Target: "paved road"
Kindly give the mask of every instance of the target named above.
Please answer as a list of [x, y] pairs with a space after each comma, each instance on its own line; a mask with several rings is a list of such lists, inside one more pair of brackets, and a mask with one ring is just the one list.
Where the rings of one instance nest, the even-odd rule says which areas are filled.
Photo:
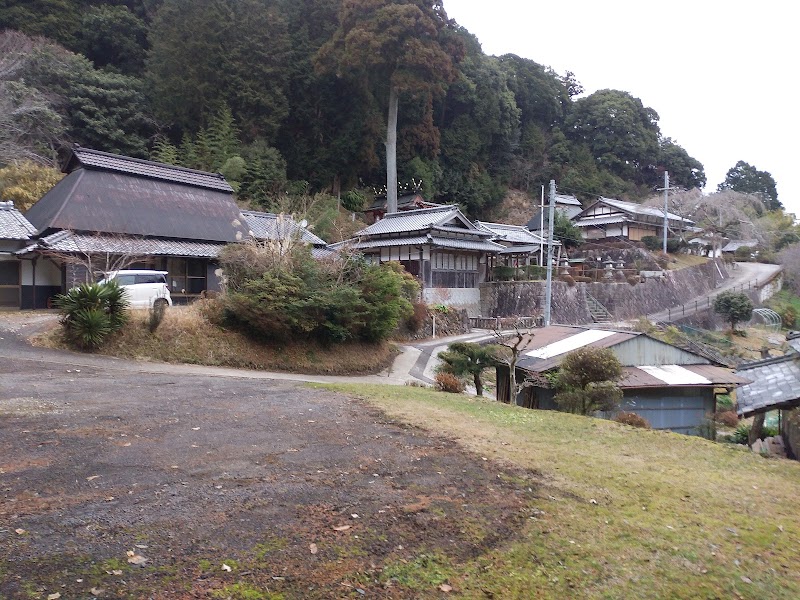
[[[670, 322], [704, 309], [711, 305], [714, 298], [722, 292], [734, 289], [740, 290], [743, 284], [746, 290], [748, 282], [756, 282], [762, 283], [769, 279], [782, 269], [779, 265], [756, 263], [735, 263], [735, 269], [729, 271], [731, 277], [711, 293], [700, 295], [685, 303], [684, 308], [677, 307], [654, 314], [647, 315], [648, 319], [652, 321]], [[695, 302], [697, 307], [695, 311]]]
[[16, 356], [29, 360], [63, 365], [67, 368], [98, 367], [126, 372], [173, 375], [198, 375], [252, 379], [292, 381], [315, 383], [363, 383], [397, 385], [405, 385], [410, 379], [432, 384], [439, 351], [445, 350], [448, 344], [455, 341], [479, 341], [491, 338], [493, 334], [486, 330], [477, 330], [469, 334], [434, 339], [400, 346], [401, 353], [397, 356], [390, 368], [376, 375], [360, 376], [330, 376], [262, 371], [208, 366], [138, 361], [59, 350], [32, 347], [24, 339], [44, 328], [51, 326], [57, 317], [54, 313], [37, 312], [33, 313], [0, 313], [0, 348], [13, 349]]

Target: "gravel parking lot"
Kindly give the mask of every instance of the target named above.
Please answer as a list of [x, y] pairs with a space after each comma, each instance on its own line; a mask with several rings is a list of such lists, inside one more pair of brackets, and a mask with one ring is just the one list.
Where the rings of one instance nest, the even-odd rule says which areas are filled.
[[[381, 413], [351, 398], [299, 383], [180, 373], [154, 373], [118, 360], [31, 348], [6, 320], [0, 339], [0, 598], [161, 598], [246, 597], [244, 591], [257, 589], [263, 598], [408, 597], [418, 594], [386, 574], [387, 567], [441, 554], [452, 560], [468, 560], [511, 538], [526, 509], [532, 484], [525, 473], [504, 473], [500, 467], [463, 452], [448, 441], [385, 419]], [[427, 597], [445, 593], [433, 584]]]

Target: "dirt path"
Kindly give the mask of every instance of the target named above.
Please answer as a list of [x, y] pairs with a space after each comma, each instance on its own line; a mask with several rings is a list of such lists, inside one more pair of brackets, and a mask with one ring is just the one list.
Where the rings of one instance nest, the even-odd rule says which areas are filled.
[[96, 357], [77, 367], [71, 354], [29, 348], [7, 329], [0, 338], [0, 598], [160, 598], [237, 598], [436, 597], [447, 576], [435, 575], [436, 556], [465, 562], [511, 540], [537, 490], [530, 473], [504, 473], [500, 467], [461, 452], [448, 441], [386, 420], [381, 414], [349, 398], [292, 382], [212, 376], [184, 371], [157, 373], [125, 368], [129, 363]]

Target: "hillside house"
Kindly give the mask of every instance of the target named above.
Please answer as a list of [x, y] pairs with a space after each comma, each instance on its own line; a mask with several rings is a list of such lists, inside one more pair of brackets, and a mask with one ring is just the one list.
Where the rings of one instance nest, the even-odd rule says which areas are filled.
[[[574, 224], [581, 229], [584, 240], [599, 240], [612, 238], [640, 241], [647, 236], [663, 237], [664, 219], [664, 211], [658, 208], [645, 206], [634, 203], [601, 197], [573, 217]], [[669, 235], [674, 236], [693, 227], [694, 223], [690, 220], [668, 212], [667, 215]]]
[[[664, 429], [687, 434], [701, 434], [708, 415], [716, 411], [716, 394], [729, 391], [749, 381], [707, 358], [693, 352], [662, 342], [643, 333], [558, 325], [538, 329], [520, 358], [517, 367], [517, 381], [523, 381], [527, 376], [539, 382], [522, 390], [516, 400], [517, 404], [528, 408], [556, 410], [557, 406], [554, 401], [555, 390], [545, 384], [543, 374], [556, 371], [569, 352], [586, 347], [610, 349], [623, 366], [623, 377], [618, 384], [623, 392], [623, 400], [619, 410], [636, 413], [648, 420], [654, 429]], [[497, 367], [498, 400], [508, 401], [509, 370], [507, 366]], [[597, 415], [610, 418], [611, 414]]]
[[386, 214], [383, 218], [357, 233], [354, 239], [334, 245], [339, 248], [346, 246], [359, 251], [371, 262], [399, 261], [409, 273], [417, 277], [423, 289], [423, 295], [426, 302], [439, 302], [454, 305], [477, 305], [479, 301], [478, 285], [486, 279], [490, 258], [500, 253], [505, 247], [492, 241], [494, 234], [473, 224], [465, 217], [457, 206], [439, 206]]
[[[57, 266], [51, 262], [34, 256], [27, 257], [27, 261], [21, 259], [25, 254], [25, 249], [31, 242], [36, 233], [36, 228], [14, 207], [13, 202], [0, 202], [0, 309], [41, 308], [47, 306], [47, 298], [49, 294], [61, 292], [60, 273]], [[42, 282], [47, 281], [52, 282], [49, 286], [42, 283], [34, 285], [37, 280]]]
[[[475, 221], [476, 226], [492, 234], [494, 242], [505, 247], [498, 254], [491, 256], [489, 273], [494, 266], [502, 265], [518, 268], [534, 265], [542, 266], [546, 264], [548, 245], [545, 237], [531, 231], [525, 227], [498, 223]], [[560, 241], [554, 241], [554, 257], [557, 265], [562, 257], [562, 246]]]
[[36, 272], [36, 306], [46, 305], [47, 299], [79, 283], [91, 280], [89, 263], [94, 271], [109, 268], [148, 268], [167, 271], [171, 294], [176, 303], [186, 302], [206, 292], [220, 290], [221, 280], [217, 257], [226, 244], [284, 234], [296, 235], [322, 252], [326, 243], [289, 218], [255, 211], [241, 212], [233, 199], [233, 190], [221, 175], [76, 147], [70, 149], [64, 165], [66, 176], [40, 199], [25, 215], [35, 230], [28, 245], [16, 253], [19, 259], [51, 265], [47, 272], [41, 268]]
[[[582, 204], [575, 196], [563, 194], [556, 194], [554, 210], [571, 220], [579, 214], [582, 210]], [[539, 206], [527, 223], [526, 228], [535, 233], [547, 232], [549, 228], [549, 202], [546, 198], [544, 207]], [[542, 234], [546, 237], [546, 233]]]

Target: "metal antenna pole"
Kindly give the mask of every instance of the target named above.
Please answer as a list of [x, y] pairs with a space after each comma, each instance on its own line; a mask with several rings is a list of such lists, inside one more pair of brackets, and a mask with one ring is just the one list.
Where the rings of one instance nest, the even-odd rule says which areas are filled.
[[554, 180], [550, 180], [549, 187], [549, 221], [548, 228], [549, 232], [548, 237], [547, 269], [544, 322], [545, 326], [549, 326], [551, 321], [552, 282], [553, 258], [553, 242], [555, 203], [556, 188]]

